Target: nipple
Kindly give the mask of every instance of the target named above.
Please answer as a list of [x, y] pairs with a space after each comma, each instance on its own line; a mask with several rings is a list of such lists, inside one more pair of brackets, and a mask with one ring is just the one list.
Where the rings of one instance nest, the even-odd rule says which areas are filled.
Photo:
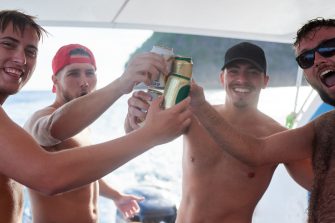
[[249, 178], [254, 178], [255, 176], [255, 172], [249, 172], [248, 175]]

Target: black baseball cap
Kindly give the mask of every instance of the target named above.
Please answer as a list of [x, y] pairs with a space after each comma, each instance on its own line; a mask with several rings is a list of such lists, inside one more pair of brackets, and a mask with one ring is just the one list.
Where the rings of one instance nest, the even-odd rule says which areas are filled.
[[247, 42], [242, 42], [228, 49], [225, 55], [225, 60], [224, 65], [221, 70], [224, 70], [227, 66], [233, 62], [240, 61], [246, 61], [251, 63], [265, 73], [266, 73], [266, 67], [267, 67], [265, 55], [264, 51], [258, 46], [254, 44]]

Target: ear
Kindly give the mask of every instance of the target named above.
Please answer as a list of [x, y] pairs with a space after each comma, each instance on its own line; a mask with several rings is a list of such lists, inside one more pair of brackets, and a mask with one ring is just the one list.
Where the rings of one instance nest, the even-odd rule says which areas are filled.
[[58, 77], [57, 79], [56, 75], [52, 75], [52, 79], [53, 83], [52, 92], [55, 93], [56, 91], [56, 84], [58, 81]]
[[267, 87], [269, 79], [269, 77], [266, 73], [264, 76], [264, 80], [262, 88], [265, 89]]
[[52, 75], [52, 80], [54, 84], [56, 84], [58, 80], [56, 76], [57, 75]]
[[220, 82], [223, 87], [224, 85], [224, 71], [221, 71], [220, 76]]

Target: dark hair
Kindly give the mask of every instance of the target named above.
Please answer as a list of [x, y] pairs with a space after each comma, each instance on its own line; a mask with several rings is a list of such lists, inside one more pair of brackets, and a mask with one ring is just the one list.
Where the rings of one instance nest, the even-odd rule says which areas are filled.
[[70, 57], [71, 56], [74, 55], [78, 55], [90, 57], [92, 56], [84, 49], [82, 48], [76, 48], [72, 50], [69, 52]]
[[306, 37], [309, 33], [313, 31], [315, 32], [319, 29], [323, 27], [335, 27], [335, 19], [325, 19], [321, 17], [320, 17], [310, 20], [297, 31], [297, 34], [296, 39], [293, 45], [295, 46], [293, 47], [297, 47], [302, 39]]
[[43, 35], [43, 33], [47, 34], [47, 31], [35, 22], [36, 17], [25, 14], [16, 10], [1, 10], [0, 13], [0, 31], [3, 32], [11, 22], [13, 26], [13, 29], [17, 32], [23, 33], [26, 27], [29, 26], [33, 28], [36, 32], [38, 36], [39, 39], [41, 39]]

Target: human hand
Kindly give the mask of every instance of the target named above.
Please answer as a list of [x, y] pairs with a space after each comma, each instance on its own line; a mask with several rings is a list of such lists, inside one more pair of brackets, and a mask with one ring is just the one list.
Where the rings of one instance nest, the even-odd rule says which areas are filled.
[[143, 127], [150, 130], [155, 137], [157, 144], [163, 144], [170, 141], [184, 133], [184, 132], [191, 122], [191, 112], [189, 109], [190, 98], [188, 97], [170, 108], [164, 110], [162, 107], [163, 97], [158, 97], [156, 100], [152, 101], [148, 111], [145, 123]]
[[128, 113], [126, 118], [129, 126], [127, 133], [140, 127], [139, 123], [144, 120], [145, 120], [150, 104], [148, 102], [152, 100], [152, 99], [149, 93], [142, 91], [137, 91], [132, 94], [132, 95], [128, 100]]
[[201, 86], [197, 85], [195, 81], [193, 80], [192, 79], [191, 84], [189, 96], [191, 97], [191, 101], [190, 104], [192, 109], [196, 108], [196, 107], [201, 105], [202, 104], [206, 101], [203, 88]]
[[153, 80], [157, 80], [161, 71], [164, 74], [168, 73], [167, 66], [165, 59], [160, 55], [151, 52], [147, 52], [143, 53], [137, 55], [132, 58], [127, 67], [125, 71], [119, 79], [120, 85], [122, 86], [123, 94], [130, 93], [136, 85], [142, 82], [147, 85], [151, 84]]
[[133, 195], [121, 194], [121, 196], [119, 198], [114, 200], [114, 203], [119, 211], [121, 212], [124, 218], [128, 219], [134, 217], [135, 214], [139, 213], [140, 209], [138, 202], [143, 201], [144, 199], [144, 197], [140, 197]]

